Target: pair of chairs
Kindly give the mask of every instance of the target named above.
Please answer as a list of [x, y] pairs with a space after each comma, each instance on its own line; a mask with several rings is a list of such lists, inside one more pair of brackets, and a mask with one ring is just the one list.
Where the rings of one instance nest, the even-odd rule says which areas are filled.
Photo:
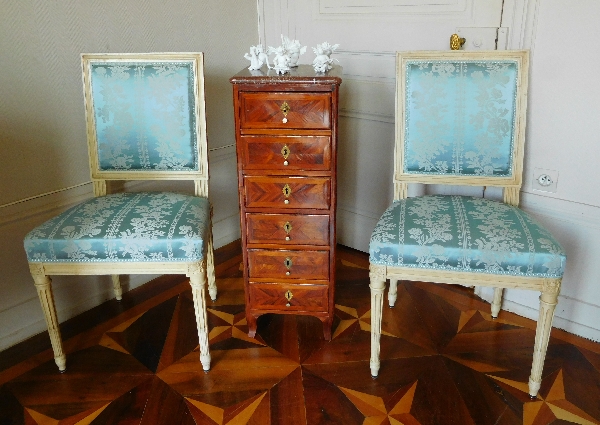
[[[117, 300], [121, 299], [120, 274], [185, 274], [190, 278], [199, 338], [200, 360], [205, 371], [210, 369], [210, 360], [204, 288], [207, 281], [210, 296], [214, 301], [216, 294], [211, 224], [211, 209], [208, 199], [208, 170], [205, 116], [203, 54], [188, 54], [166, 53], [162, 54], [82, 54], [83, 81], [90, 166], [95, 197], [72, 208], [32, 230], [26, 237], [24, 243], [30, 268], [46, 319], [56, 364], [61, 372], [67, 368], [51, 286], [50, 275], [111, 275]], [[107, 193], [107, 180], [132, 181], [157, 180], [189, 180], [194, 182], [194, 195], [169, 192]]]
[[[395, 202], [385, 211], [373, 232], [370, 243], [371, 333], [371, 375], [378, 376], [384, 283], [389, 278], [389, 305], [394, 306], [399, 279], [496, 287], [491, 316], [499, 314], [503, 287], [541, 291], [539, 315], [529, 387], [530, 396], [535, 396], [540, 388], [542, 370], [565, 263], [564, 251], [550, 233], [518, 207], [522, 176], [528, 67], [527, 51], [487, 52], [452, 52], [397, 53], [396, 134], [394, 186]], [[121, 295], [118, 274], [177, 273], [189, 276], [193, 292], [203, 370], [210, 368], [204, 287], [207, 280], [211, 299], [216, 297], [209, 200], [202, 54], [100, 55], [82, 55], [86, 118], [91, 172], [96, 197], [77, 206], [34, 229], [24, 240], [28, 259], [47, 322], [56, 363], [62, 372], [66, 367], [49, 275], [112, 274], [117, 300]], [[504, 202], [461, 196], [439, 196], [407, 197], [408, 183], [504, 187]], [[107, 195], [106, 180], [166, 180], [194, 180], [195, 195], [145, 192]]]
[[[491, 311], [492, 317], [497, 318], [501, 305], [503, 287], [541, 291], [540, 306], [529, 386], [529, 395], [534, 398], [539, 390], [553, 316], [559, 293], [566, 259], [565, 253], [555, 238], [529, 215], [518, 208], [522, 177], [528, 77], [528, 51], [466, 52], [465, 51], [398, 53], [396, 63], [396, 129], [394, 187], [394, 202], [382, 215], [372, 234], [369, 247], [371, 303], [371, 375], [378, 376], [384, 288], [386, 280], [390, 281], [388, 294], [389, 306], [393, 307], [397, 297], [397, 284], [402, 280], [458, 284], [470, 286], [486, 286], [495, 288]], [[408, 183], [503, 187], [503, 202], [474, 197], [438, 195], [407, 197]]]

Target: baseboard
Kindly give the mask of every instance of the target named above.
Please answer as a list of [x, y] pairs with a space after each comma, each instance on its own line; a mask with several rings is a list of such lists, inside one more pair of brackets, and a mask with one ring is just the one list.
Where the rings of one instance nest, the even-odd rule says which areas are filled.
[[241, 235], [240, 224], [240, 216], [238, 211], [237, 213], [213, 223], [213, 235], [214, 239], [213, 242], [214, 248], [217, 249], [234, 241], [240, 239]]
[[364, 252], [368, 252], [371, 234], [379, 218], [362, 214], [340, 205], [337, 212], [336, 224], [337, 242], [345, 246]]
[[[564, 296], [559, 296], [558, 304], [555, 313], [553, 324], [554, 327], [596, 342], [600, 342], [600, 329], [593, 328], [599, 324], [593, 318], [600, 317], [600, 307]], [[532, 291], [511, 290], [507, 289], [504, 293], [502, 305], [503, 310], [537, 321], [539, 314], [539, 301], [534, 308], [530, 302], [538, 299], [539, 293]], [[486, 301], [492, 303], [494, 288], [484, 287], [475, 287], [475, 294], [479, 296]], [[519, 298], [529, 301], [528, 305], [510, 298], [518, 292]]]

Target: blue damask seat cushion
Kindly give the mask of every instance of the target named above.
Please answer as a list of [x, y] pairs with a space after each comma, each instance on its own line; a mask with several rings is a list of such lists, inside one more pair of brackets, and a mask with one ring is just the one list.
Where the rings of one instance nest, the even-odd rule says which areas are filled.
[[130, 261], [157, 262], [198, 261], [204, 258], [207, 243], [210, 208], [208, 199], [189, 195], [164, 192], [114, 194], [90, 199], [70, 209], [32, 230], [25, 238], [24, 244], [29, 262], [109, 262]]
[[551, 234], [524, 211], [504, 203], [476, 197], [436, 195], [403, 199], [392, 204], [381, 217], [372, 234], [370, 242], [370, 263], [381, 265], [523, 276], [558, 278], [563, 275], [566, 258], [564, 250]]

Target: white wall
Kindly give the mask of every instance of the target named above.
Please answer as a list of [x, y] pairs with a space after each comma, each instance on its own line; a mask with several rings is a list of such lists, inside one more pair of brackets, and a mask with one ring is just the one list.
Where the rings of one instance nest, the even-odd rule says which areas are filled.
[[[334, 55], [344, 68], [340, 102], [340, 115], [338, 207], [338, 242], [367, 252], [370, 234], [378, 218], [392, 199], [394, 96], [394, 50], [448, 50], [448, 37], [460, 27], [505, 27], [508, 35], [505, 42], [509, 49], [531, 49], [532, 57], [524, 179], [520, 205], [550, 228], [567, 250], [568, 258], [562, 291], [556, 313], [555, 326], [595, 340], [600, 340], [600, 291], [596, 290], [600, 268], [600, 191], [595, 187], [600, 178], [600, 168], [594, 164], [600, 152], [600, 80], [595, 76], [600, 60], [595, 47], [600, 36], [600, 3], [592, 0], [565, 3], [558, 0], [505, 0], [498, 5], [492, 0], [425, 1], [420, 2], [372, 0], [301, 0], [293, 2], [277, 0], [259, 0], [260, 31], [263, 44], [278, 46], [280, 33], [298, 39], [309, 46], [309, 52], [300, 59], [300, 63], [310, 63], [314, 57], [310, 48], [323, 41], [340, 44], [340, 50]], [[503, 308], [537, 320], [538, 294], [532, 291], [506, 291]], [[532, 175], [535, 167], [559, 172], [556, 193], [534, 191]], [[480, 294], [488, 299], [490, 293], [483, 290]], [[486, 196], [495, 194], [488, 189]]]
[[[532, 57], [524, 179], [521, 207], [533, 214], [555, 234], [566, 250], [568, 259], [554, 324], [558, 327], [600, 342], [600, 293], [597, 289], [600, 276], [600, 202], [598, 157], [600, 153], [600, 82], [596, 71], [600, 63], [598, 40], [600, 36], [600, 2], [593, 0], [583, 0], [567, 3], [559, 0], [525, 1], [529, 8], [529, 21], [522, 36], [525, 47], [530, 47]], [[537, 294], [523, 291], [508, 290], [505, 294], [504, 308], [531, 318], [537, 318]], [[533, 177], [534, 167], [558, 171], [556, 193], [536, 192]]]
[[[205, 51], [205, 64], [208, 136], [209, 141], [210, 195], [214, 208], [214, 234], [217, 247], [239, 238], [239, 222], [231, 87], [228, 79], [246, 65], [243, 56], [249, 44], [255, 44], [258, 38], [256, 4], [251, 1], [241, 2], [233, 0], [209, 1], [116, 0], [88, 1], [66, 0], [58, 2], [0, 0], [0, 314], [0, 351], [46, 328], [22, 245], [24, 235], [34, 227], [75, 202], [90, 197], [92, 193], [88, 165], [81, 77], [80, 54], [103, 52]], [[53, 281], [59, 318], [62, 321], [113, 297], [109, 278], [55, 277]], [[130, 290], [148, 280], [148, 276], [131, 276], [127, 286]]]

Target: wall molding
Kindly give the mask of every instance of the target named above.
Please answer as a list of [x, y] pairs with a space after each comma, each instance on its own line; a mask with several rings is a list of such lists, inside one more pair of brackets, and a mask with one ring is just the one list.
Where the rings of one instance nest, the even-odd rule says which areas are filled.
[[2, 213], [0, 217], [0, 227], [5, 226], [20, 221], [24, 221], [36, 216], [49, 216], [76, 204], [84, 201], [93, 197], [93, 190], [91, 181], [82, 184], [62, 189], [35, 197], [29, 198], [18, 203], [14, 203], [1, 209]]
[[381, 0], [376, 3], [368, 0], [313, 0], [313, 19], [318, 20], [360, 20], [381, 19], [398, 21], [402, 22], [427, 20], [432, 22], [444, 20], [468, 17], [473, 19], [475, 0], [442, 0], [438, 1], [424, 0]]
[[583, 228], [592, 228], [600, 230], [600, 207], [589, 205], [567, 200], [543, 195], [531, 192], [521, 191], [521, 197], [520, 208], [532, 214], [547, 217], [553, 220], [567, 222]]

